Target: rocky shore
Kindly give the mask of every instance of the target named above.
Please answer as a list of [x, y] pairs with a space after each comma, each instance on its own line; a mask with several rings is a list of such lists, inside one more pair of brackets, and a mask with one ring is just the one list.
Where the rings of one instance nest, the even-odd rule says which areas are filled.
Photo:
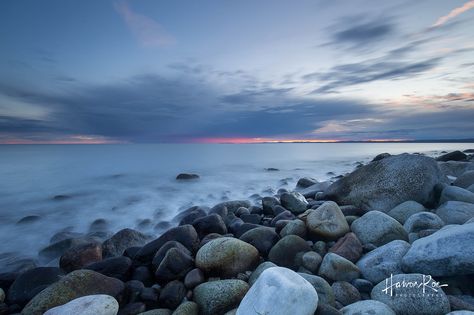
[[[91, 233], [84, 235], [64, 231], [53, 236], [50, 245], [39, 252], [37, 261], [13, 261], [0, 269], [0, 314], [49, 315], [83, 314], [88, 315], [169, 315], [231, 315], [394, 314], [474, 314], [474, 150], [452, 152], [433, 158], [418, 154], [391, 155], [384, 153], [332, 182], [319, 182], [309, 177], [300, 179], [292, 191], [280, 189], [277, 195], [260, 198], [259, 202], [244, 200], [226, 201], [209, 208], [196, 205], [178, 214], [174, 221], [179, 223], [155, 239], [134, 229], [124, 229], [109, 237], [104, 232], [105, 221], [94, 222]], [[199, 181], [198, 174], [179, 174], [176, 179]]]

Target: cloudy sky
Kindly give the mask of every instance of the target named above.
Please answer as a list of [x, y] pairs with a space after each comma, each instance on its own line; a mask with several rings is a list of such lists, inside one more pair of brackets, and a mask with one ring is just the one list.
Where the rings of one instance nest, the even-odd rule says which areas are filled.
[[330, 0], [245, 0], [231, 1], [209, 0], [124, 0], [110, 1], [82, 0], [5, 0], [0, 2], [0, 143], [197, 142], [253, 142], [275, 140], [294, 140], [445, 139], [474, 138], [474, 0], [395, 0], [391, 1], [363, 0], [346, 1]]

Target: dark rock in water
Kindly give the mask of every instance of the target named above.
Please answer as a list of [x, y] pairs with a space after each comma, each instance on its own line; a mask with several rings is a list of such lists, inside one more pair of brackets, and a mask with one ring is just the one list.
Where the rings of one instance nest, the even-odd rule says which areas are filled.
[[83, 236], [83, 234], [77, 232], [67, 231], [60, 231], [53, 235], [50, 240], [50, 244], [53, 244], [64, 240], [69, 239], [79, 238]]
[[187, 289], [192, 289], [198, 285], [204, 282], [205, 282], [205, 278], [204, 274], [200, 269], [196, 268], [187, 273], [184, 280], [184, 285], [185, 285]]
[[387, 153], [383, 153], [379, 154], [373, 158], [372, 162], [378, 161], [391, 156], [391, 154]]
[[70, 273], [48, 287], [36, 295], [25, 307], [21, 313], [25, 315], [40, 315], [53, 307], [65, 304], [76, 298], [88, 295], [101, 294], [106, 294], [118, 298], [124, 289], [124, 283], [117, 279], [104, 276], [96, 272], [89, 270], [78, 270]]
[[339, 302], [344, 306], [354, 303], [361, 300], [361, 296], [359, 292], [354, 286], [347, 282], [343, 281], [337, 281], [332, 284], [332, 288], [336, 299]]
[[41, 250], [40, 249], [39, 256], [40, 260], [46, 263], [63, 255], [67, 250], [76, 246], [87, 244], [93, 242], [97, 242], [98, 240], [92, 237], [83, 236], [85, 237], [81, 237], [70, 239], [66, 239], [49, 245]]
[[194, 266], [194, 259], [184, 251], [175, 247], [168, 250], [165, 256], [160, 263], [155, 272], [155, 276], [156, 280], [160, 283], [164, 283], [168, 282], [172, 280], [178, 280], [183, 278]]
[[406, 154], [391, 156], [375, 162], [370, 163], [358, 169], [332, 184], [324, 193], [324, 198], [335, 201], [339, 204], [345, 205], [351, 204], [366, 210], [376, 210], [387, 212], [404, 201], [413, 200], [425, 205], [429, 205], [435, 203], [433, 192], [435, 185], [446, 180], [442, 174], [435, 160], [431, 158], [423, 156]]
[[42, 218], [38, 215], [28, 215], [30, 216], [26, 216], [17, 221], [16, 225], [20, 225], [33, 223], [38, 221]]
[[70, 272], [75, 270], [80, 269], [88, 265], [102, 260], [102, 249], [101, 244], [97, 243], [89, 243], [76, 246], [69, 249], [61, 256], [59, 264], [61, 268], [67, 272]]
[[304, 177], [299, 179], [296, 185], [296, 187], [301, 188], [306, 188], [318, 183], [319, 182], [315, 179], [307, 177]]
[[238, 208], [243, 207], [248, 208], [252, 205], [251, 204], [248, 200], [234, 200], [230, 201], [227, 201], [220, 203], [216, 205], [210, 209], [209, 213], [219, 213], [219, 209], [225, 207], [229, 213], [234, 213]]
[[308, 203], [303, 195], [297, 192], [293, 192], [289, 193], [283, 193], [280, 197], [281, 205], [285, 208], [290, 211], [294, 214], [300, 214], [306, 211]]
[[99, 219], [97, 219], [92, 222], [89, 228], [89, 232], [95, 232], [106, 231], [108, 228], [108, 223], [105, 219], [101, 218]]
[[15, 253], [4, 253], [0, 255], [0, 273], [20, 273], [28, 270], [37, 267], [37, 261], [29, 257], [22, 256]]
[[192, 254], [185, 246], [180, 243], [176, 241], [168, 241], [159, 248], [161, 249], [158, 250], [153, 258], [152, 263], [154, 270], [156, 270], [159, 266], [165, 257], [168, 251], [173, 248], [176, 248], [186, 255], [191, 256]]
[[290, 192], [288, 190], [284, 188], [280, 188], [279, 190], [278, 188], [277, 195], [280, 196], [284, 193]]
[[134, 302], [136, 303], [131, 303], [126, 305], [120, 309], [117, 315], [133, 315], [140, 314], [146, 311], [146, 306], [144, 303], [140, 302]]
[[250, 206], [252, 207], [248, 208], [250, 214], [254, 214], [263, 215], [264, 213], [263, 208], [258, 206]]
[[348, 233], [338, 240], [329, 250], [329, 251], [345, 258], [349, 260], [354, 263], [358, 261], [362, 255], [363, 250], [362, 245], [360, 241], [355, 234], [351, 232], [352, 233]]
[[258, 250], [253, 246], [238, 239], [227, 237], [222, 237], [209, 242], [199, 249], [196, 255], [196, 266], [208, 274], [226, 277], [236, 276], [240, 272], [244, 272], [251, 269], [258, 263], [259, 257]]
[[301, 194], [306, 198], [315, 198], [315, 196], [317, 193], [325, 191], [331, 184], [331, 182], [327, 181], [323, 182], [320, 182], [312, 185], [300, 191]]
[[278, 198], [270, 196], [268, 196], [263, 198], [262, 197], [262, 202], [263, 214], [268, 215], [273, 215], [273, 208], [278, 205], [279, 207], [280, 203], [280, 202]]
[[130, 258], [123, 256], [118, 257], [113, 257], [105, 259], [104, 260], [87, 265], [84, 269], [92, 270], [100, 273], [106, 276], [111, 277], [117, 278], [123, 281], [126, 281], [130, 268], [132, 264], [132, 260]]
[[171, 229], [167, 231], [163, 234], [157, 239], [143, 246], [135, 255], [134, 260], [136, 263], [146, 265], [150, 264], [157, 251], [168, 241], [175, 241], [179, 242], [183, 245], [189, 250], [194, 253], [197, 249], [199, 245], [199, 239], [198, 235], [196, 231], [192, 225], [183, 225]]
[[70, 195], [55, 195], [52, 199], [56, 201], [61, 201], [66, 200], [72, 198], [72, 196]]
[[176, 178], [178, 180], [189, 180], [198, 179], [199, 177], [199, 175], [190, 173], [180, 173], [182, 174], [178, 174]]
[[40, 267], [31, 269], [19, 275], [15, 280], [8, 291], [8, 304], [17, 304], [22, 306], [29, 302], [34, 296], [53, 283], [59, 281], [64, 274], [64, 272], [58, 268], [54, 267]]
[[201, 238], [206, 235], [210, 233], [227, 234], [227, 228], [221, 216], [217, 214], [211, 214], [204, 217], [197, 218], [192, 224], [198, 233], [199, 237]]
[[264, 170], [272, 172], [275, 171], [279, 171], [279, 169], [278, 168], [274, 168], [270, 167], [271, 168], [267, 168]]
[[199, 306], [202, 315], [208, 315], [223, 314], [237, 307], [249, 289], [249, 285], [245, 281], [234, 279], [227, 280], [222, 280], [203, 283], [196, 287], [193, 292], [194, 296], [194, 299]]
[[295, 235], [289, 235], [284, 237], [275, 244], [271, 249], [268, 256], [269, 260], [279, 266], [286, 267], [297, 271], [298, 265], [296, 259], [297, 254], [307, 252], [311, 250], [311, 248], [305, 240]]
[[154, 226], [154, 230], [157, 231], [164, 231], [172, 227], [172, 224], [170, 222], [166, 221], [161, 221]]
[[7, 291], [15, 280], [19, 275], [19, 273], [13, 272], [2, 272], [4, 273], [0, 273], [0, 288], [5, 289], [3, 290]]
[[209, 209], [200, 207], [198, 206], [194, 206], [180, 213], [172, 219], [175, 221], [179, 220], [179, 225], [182, 225], [191, 224], [197, 219], [206, 216]]
[[153, 275], [150, 271], [148, 267], [144, 266], [139, 266], [134, 269], [130, 278], [132, 280], [136, 280], [142, 282], [146, 287], [150, 286], [155, 283], [155, 280]]
[[234, 214], [239, 217], [241, 217], [243, 215], [249, 215], [250, 213], [249, 209], [244, 207], [239, 207]]
[[283, 212], [274, 217], [271, 222], [271, 226], [275, 226], [276, 225], [278, 221], [283, 220], [292, 220], [296, 217], [289, 211], [287, 210]]
[[160, 294], [159, 301], [159, 305], [171, 309], [175, 309], [182, 301], [186, 295], [186, 289], [183, 283], [179, 281], [175, 280], [166, 284], [162, 290]]
[[273, 228], [267, 227], [259, 227], [254, 229], [245, 232], [239, 239], [254, 246], [259, 252], [262, 257], [267, 257], [270, 250], [274, 245], [278, 242], [279, 238], [278, 234], [275, 232]]
[[467, 159], [467, 155], [464, 153], [460, 151], [454, 151], [442, 155], [435, 159], [438, 161], [446, 162], [447, 161], [464, 161]]
[[103, 257], [105, 258], [117, 256], [121, 256], [127, 248], [137, 246], [142, 246], [147, 242], [147, 237], [143, 234], [138, 231], [131, 229], [126, 228], [121, 230], [115, 234], [109, 239], [105, 241], [102, 245], [103, 253]]

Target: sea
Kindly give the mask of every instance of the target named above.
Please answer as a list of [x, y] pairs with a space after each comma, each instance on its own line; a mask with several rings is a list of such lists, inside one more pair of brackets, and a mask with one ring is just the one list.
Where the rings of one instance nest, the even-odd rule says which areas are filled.
[[[300, 177], [311, 177], [320, 181], [330, 180], [336, 176], [352, 171], [359, 162], [367, 163], [376, 155], [383, 152], [394, 154], [408, 152], [437, 156], [443, 151], [474, 149], [473, 143], [271, 143], [265, 144], [126, 144], [92, 145], [0, 145], [0, 257], [16, 256], [36, 257], [39, 250], [49, 244], [51, 237], [60, 231], [89, 232], [91, 223], [98, 219], [104, 219], [107, 230], [112, 233], [126, 227], [136, 229], [153, 236], [159, 236], [167, 228], [178, 223], [172, 220], [178, 213], [194, 205], [211, 206], [226, 200], [248, 199], [257, 204], [262, 196], [274, 195], [281, 188], [293, 190]], [[194, 173], [200, 176], [199, 180], [179, 181], [175, 177], [180, 173]]]

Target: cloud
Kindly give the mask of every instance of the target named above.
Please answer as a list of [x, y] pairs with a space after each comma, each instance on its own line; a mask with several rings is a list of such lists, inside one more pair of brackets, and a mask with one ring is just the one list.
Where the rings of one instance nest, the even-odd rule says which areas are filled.
[[301, 78], [307, 82], [315, 80], [322, 82], [321, 86], [312, 91], [313, 94], [319, 94], [336, 93], [339, 88], [381, 80], [390, 80], [410, 78], [432, 69], [438, 65], [442, 59], [440, 57], [417, 62], [397, 61], [386, 61], [383, 59], [367, 60], [362, 62], [345, 64], [332, 67], [328, 72], [313, 72], [305, 75]]
[[331, 41], [323, 45], [338, 46], [342, 46], [351, 49], [363, 49], [365, 50], [392, 35], [395, 34], [396, 28], [392, 18], [378, 18], [367, 20], [367, 17], [361, 16], [350, 16], [340, 20], [337, 24], [336, 24], [328, 28], [328, 32], [331, 32]]
[[467, 11], [474, 8], [474, 0], [470, 0], [463, 5], [454, 9], [448, 13], [448, 14], [441, 17], [431, 26], [431, 28], [435, 28], [439, 27], [443, 25], [450, 20]]
[[121, 16], [133, 34], [142, 45], [146, 47], [157, 47], [166, 46], [175, 43], [175, 39], [165, 31], [161, 25], [153, 19], [147, 16], [132, 11], [127, 2], [124, 0], [123, 1], [115, 2], [114, 7]]

